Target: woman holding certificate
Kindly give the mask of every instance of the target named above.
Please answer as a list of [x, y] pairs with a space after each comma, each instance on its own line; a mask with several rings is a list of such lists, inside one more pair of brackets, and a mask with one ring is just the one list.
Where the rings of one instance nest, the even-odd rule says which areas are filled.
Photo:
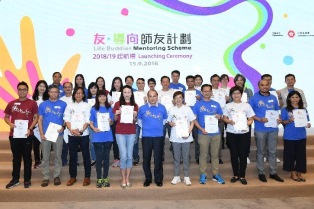
[[95, 105], [91, 108], [90, 123], [90, 127], [94, 133], [91, 138], [91, 142], [93, 143], [95, 149], [96, 157], [96, 165], [97, 181], [96, 186], [97, 188], [106, 187], [110, 187], [110, 184], [108, 176], [109, 166], [109, 160], [110, 150], [112, 145], [113, 139], [112, 130], [111, 132], [110, 126], [113, 122], [114, 118], [111, 107], [107, 100], [106, 92], [103, 89], [97, 92]]
[[190, 154], [190, 145], [193, 140], [191, 133], [193, 129], [194, 125], [194, 121], [196, 118], [192, 110], [189, 106], [183, 105], [184, 94], [180, 91], [176, 91], [173, 96], [175, 106], [170, 109], [169, 112], [167, 121], [172, 128], [171, 129], [170, 142], [171, 140], [174, 154], [174, 179], [170, 182], [174, 185], [181, 182], [180, 173], [180, 167], [181, 157], [183, 161], [184, 182], [187, 186], [191, 186], [191, 181], [189, 176], [190, 170], [189, 160]]
[[248, 184], [247, 183], [245, 176], [247, 164], [247, 159], [250, 143], [250, 137], [249, 127], [253, 121], [253, 117], [255, 114], [251, 106], [247, 103], [242, 103], [241, 99], [243, 92], [243, 87], [235, 86], [230, 89], [230, 95], [232, 98], [232, 102], [226, 104], [223, 110], [223, 119], [227, 126], [226, 133], [227, 131], [227, 141], [229, 146], [231, 158], [231, 162], [234, 176], [231, 179], [231, 184], [239, 181], [244, 185]]
[[308, 123], [309, 119], [307, 110], [304, 108], [304, 104], [301, 95], [298, 91], [291, 91], [288, 95], [286, 100], [287, 106], [281, 110], [281, 115], [282, 123], [284, 126], [284, 131], [283, 135], [284, 143], [283, 170], [291, 172], [291, 179], [298, 182], [305, 182], [305, 178], [303, 178], [301, 174], [306, 172], [306, 128], [310, 128], [312, 124]]
[[80, 146], [82, 151], [85, 174], [85, 177], [83, 182], [83, 186], [87, 186], [90, 185], [91, 165], [89, 146], [89, 130], [88, 130], [90, 115], [90, 106], [88, 103], [84, 102], [86, 97], [85, 92], [83, 87], [78, 87], [74, 89], [72, 97], [73, 103], [68, 104], [64, 113], [64, 120], [69, 131], [68, 143], [70, 156], [69, 165], [70, 180], [67, 182], [67, 186], [71, 186], [78, 180], [76, 179], [77, 173], [77, 156], [78, 146]]
[[122, 93], [118, 102], [116, 102], [113, 109], [114, 117], [116, 124], [116, 138], [120, 153], [120, 169], [122, 177], [122, 181], [121, 186], [122, 188], [131, 187], [131, 184], [129, 180], [131, 171], [133, 164], [132, 159], [133, 161], [133, 149], [135, 140], [136, 132], [136, 126], [135, 124], [137, 116], [138, 110], [138, 106], [135, 102], [133, 91], [131, 87], [125, 84], [122, 89]]

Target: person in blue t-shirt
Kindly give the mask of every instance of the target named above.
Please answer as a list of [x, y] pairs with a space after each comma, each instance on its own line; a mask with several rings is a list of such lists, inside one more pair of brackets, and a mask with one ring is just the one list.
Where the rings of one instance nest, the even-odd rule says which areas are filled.
[[[113, 123], [114, 117], [111, 107], [107, 100], [106, 92], [103, 90], [99, 90], [96, 95], [96, 104], [92, 107], [90, 117], [90, 128], [92, 129], [93, 133], [91, 140], [93, 144], [95, 149], [96, 159], [96, 165], [97, 181], [96, 186], [97, 188], [106, 187], [110, 187], [109, 176], [108, 178], [109, 166], [110, 150], [112, 145], [113, 139], [112, 131], [110, 127]], [[101, 118], [108, 118], [108, 122], [101, 120]], [[100, 125], [99, 122], [105, 123]]]
[[184, 93], [186, 89], [186, 88], [183, 84], [179, 83], [180, 75], [180, 71], [176, 70], [175, 70], [171, 72], [171, 76], [172, 82], [170, 84], [169, 88], [175, 90], [180, 91]]
[[[64, 123], [63, 117], [65, 109], [67, 105], [64, 101], [58, 99], [59, 95], [59, 91], [58, 86], [51, 85], [48, 89], [49, 99], [43, 102], [39, 106], [39, 114], [38, 125], [40, 136], [42, 143], [42, 152], [43, 156], [42, 161], [42, 168], [43, 180], [41, 184], [42, 188], [48, 186], [50, 177], [50, 170], [49, 166], [50, 158], [51, 145], [53, 145], [54, 153], [54, 170], [53, 175], [54, 181], [54, 185], [60, 185], [61, 183], [60, 177], [61, 173], [62, 163], [61, 154], [62, 156], [63, 138], [63, 132], [65, 128]], [[47, 140], [45, 133], [47, 132], [48, 127], [52, 125], [52, 124], [56, 124], [62, 127], [58, 130], [59, 134], [55, 142]]]
[[58, 87], [59, 91], [59, 98], [65, 95], [65, 92], [63, 90], [63, 85], [61, 83], [62, 76], [60, 72], [54, 72], [52, 76], [53, 82], [51, 85], [48, 86], [50, 86], [54, 85]]
[[283, 170], [291, 172], [291, 179], [298, 182], [305, 182], [305, 178], [303, 178], [301, 174], [306, 172], [306, 128], [310, 128], [312, 126], [309, 122], [304, 126], [301, 127], [296, 125], [295, 119], [296, 115], [301, 115], [302, 111], [305, 111], [307, 116], [307, 121], [309, 121], [307, 110], [304, 108], [304, 104], [302, 99], [302, 95], [297, 91], [291, 91], [288, 95], [286, 100], [287, 106], [282, 109], [281, 114], [282, 123], [284, 126], [284, 132], [283, 136], [284, 142]]
[[163, 150], [164, 140], [163, 133], [164, 125], [168, 116], [167, 115], [167, 111], [164, 105], [158, 103], [158, 94], [156, 90], [149, 90], [147, 95], [148, 103], [140, 107], [138, 114], [138, 123], [142, 130], [142, 136], [143, 158], [143, 169], [145, 174], [145, 178], [144, 187], [148, 187], [152, 182], [152, 174], [150, 166], [151, 162], [152, 151], [154, 150], [154, 180], [157, 186], [162, 187], [163, 185]]
[[[249, 103], [255, 113], [254, 120], [255, 129], [254, 132], [257, 150], [257, 167], [259, 180], [263, 182], [268, 182], [265, 175], [264, 164], [264, 156], [268, 154], [268, 158], [270, 169], [270, 173], [269, 177], [279, 182], [284, 182], [284, 180], [278, 176], [276, 169], [277, 165], [277, 160], [276, 162], [277, 154], [278, 130], [278, 124], [281, 123], [281, 119], [278, 117], [274, 123], [267, 125], [272, 121], [268, 121], [272, 118], [267, 116], [267, 113], [273, 114], [280, 109], [277, 98], [269, 92], [270, 86], [269, 81], [265, 80], [258, 81], [259, 91], [253, 95], [249, 101]], [[265, 153], [267, 149], [268, 153]]]
[[[209, 146], [210, 144], [210, 150], [212, 170], [213, 177], [212, 180], [220, 184], [224, 184], [225, 182], [219, 173], [219, 161], [218, 154], [221, 141], [220, 138], [220, 132], [218, 126], [218, 120], [217, 123], [217, 127], [215, 127], [212, 124], [211, 127], [217, 129], [210, 132], [206, 127], [210, 124], [204, 121], [211, 121], [215, 122], [215, 118], [220, 120], [223, 113], [221, 108], [218, 102], [211, 100], [212, 92], [212, 86], [208, 84], [204, 84], [201, 88], [202, 96], [203, 94], [203, 99], [195, 104], [193, 108], [193, 111], [196, 117], [195, 125], [198, 129], [198, 140], [200, 147], [199, 165], [200, 173], [200, 184], [206, 184], [207, 180], [207, 158]], [[214, 116], [213, 118], [210, 116]]]

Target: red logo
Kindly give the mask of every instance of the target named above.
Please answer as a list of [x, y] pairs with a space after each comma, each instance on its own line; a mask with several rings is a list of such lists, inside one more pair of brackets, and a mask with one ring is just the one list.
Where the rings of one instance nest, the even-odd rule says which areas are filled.
[[293, 38], [295, 36], [295, 32], [293, 30], [289, 30], [288, 32], [288, 36], [291, 38]]

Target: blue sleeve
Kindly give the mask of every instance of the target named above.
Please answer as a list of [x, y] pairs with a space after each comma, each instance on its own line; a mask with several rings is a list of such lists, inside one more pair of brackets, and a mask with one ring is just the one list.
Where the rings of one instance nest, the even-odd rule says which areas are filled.
[[221, 107], [219, 103], [218, 102], [217, 110], [217, 114], [223, 115], [223, 112]]
[[109, 114], [111, 120], [114, 121], [114, 116], [111, 106], [108, 110]]
[[90, 121], [93, 121], [95, 123], [96, 120], [95, 115], [95, 110], [93, 107], [90, 112]]
[[167, 111], [165, 107], [166, 106], [163, 106], [163, 110], [164, 114], [163, 115], [163, 119], [167, 119], [168, 117]]
[[45, 107], [44, 109], [44, 103], [42, 103], [39, 105], [38, 112], [39, 116], [43, 116], [44, 112]]
[[279, 103], [276, 97], [274, 96], [273, 96], [275, 103], [275, 110], [280, 110]]
[[289, 119], [286, 108], [282, 108], [281, 111], [281, 119], [284, 120], [288, 120]]

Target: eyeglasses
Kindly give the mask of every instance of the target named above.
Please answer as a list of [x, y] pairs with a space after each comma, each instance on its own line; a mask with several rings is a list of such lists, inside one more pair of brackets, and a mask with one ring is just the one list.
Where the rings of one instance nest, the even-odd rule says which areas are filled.
[[19, 92], [26, 92], [28, 90], [26, 89], [18, 89]]

